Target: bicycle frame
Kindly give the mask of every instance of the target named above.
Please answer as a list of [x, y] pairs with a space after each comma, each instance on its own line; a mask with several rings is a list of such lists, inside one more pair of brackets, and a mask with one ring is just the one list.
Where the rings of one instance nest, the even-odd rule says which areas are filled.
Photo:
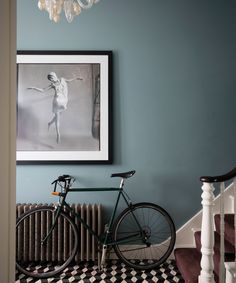
[[[29, 240], [20, 241], [18, 245], [16, 264], [17, 268], [26, 275], [38, 278], [43, 278], [52, 277], [65, 269], [75, 258], [79, 251], [82, 260], [84, 260], [83, 253], [80, 253], [79, 244], [80, 238], [77, 221], [81, 227], [82, 237], [83, 239], [84, 229], [93, 239], [91, 239], [94, 246], [94, 239], [97, 245], [96, 250], [97, 254], [96, 258], [99, 270], [105, 267], [107, 257], [109, 258], [110, 252], [114, 252], [121, 261], [131, 267], [144, 270], [157, 267], [167, 259], [172, 252], [175, 242], [175, 227], [171, 218], [167, 212], [159, 206], [153, 203], [145, 202], [132, 203], [124, 188], [124, 181], [134, 175], [135, 171], [111, 174], [111, 177], [117, 177], [121, 178], [120, 186], [112, 187], [94, 188], [76, 188], [72, 186], [75, 180], [71, 175], [62, 175], [52, 182], [54, 189], [52, 194], [58, 197], [58, 204], [51, 207], [46, 205], [42, 206], [37, 206], [21, 215], [17, 221], [16, 225], [17, 239], [22, 232], [29, 233]], [[104, 230], [99, 225], [95, 225], [84, 216], [83, 209], [79, 211], [66, 201], [67, 194], [75, 192], [79, 193], [100, 192], [106, 193], [109, 192], [115, 193], [115, 197], [114, 206]], [[30, 252], [33, 248], [37, 254], [37, 258]], [[94, 258], [94, 253], [92, 253], [87, 260]], [[45, 222], [45, 215], [48, 219], [45, 225], [40, 225]], [[118, 207], [122, 198], [122, 207]], [[66, 223], [66, 229], [63, 229], [63, 223]], [[28, 261], [32, 261], [32, 265], [28, 266]], [[123, 211], [123, 201], [126, 207]], [[29, 225], [33, 228], [28, 230]], [[68, 240], [69, 245], [65, 245]], [[58, 257], [55, 257], [55, 251]], [[90, 237], [88, 239], [90, 243]]]
[[[106, 246], [111, 246], [117, 244], [123, 243], [125, 244], [129, 239], [139, 235], [142, 237], [142, 231], [141, 227], [132, 211], [132, 203], [127, 193], [123, 191], [124, 183], [124, 179], [122, 179], [120, 183], [120, 187], [100, 188], [71, 188], [69, 184], [64, 193], [59, 194], [60, 197], [58, 205], [56, 208], [56, 213], [55, 217], [54, 222], [47, 235], [42, 241], [43, 242], [48, 239], [56, 224], [57, 220], [60, 215], [61, 211], [65, 208], [73, 214], [78, 220], [89, 232], [91, 234], [101, 243]], [[118, 192], [116, 202], [110, 218], [108, 226], [105, 232], [105, 236], [104, 238], [104, 234], [99, 235], [93, 230], [91, 226], [86, 223], [81, 217], [80, 214], [76, 213], [69, 205], [65, 200], [68, 193], [72, 192]], [[113, 225], [117, 211], [117, 210], [121, 196], [123, 198], [127, 206], [127, 207], [131, 208], [131, 212], [133, 216], [135, 221], [137, 224], [139, 229], [139, 233], [129, 236], [117, 241], [112, 241], [109, 235], [111, 234]]]

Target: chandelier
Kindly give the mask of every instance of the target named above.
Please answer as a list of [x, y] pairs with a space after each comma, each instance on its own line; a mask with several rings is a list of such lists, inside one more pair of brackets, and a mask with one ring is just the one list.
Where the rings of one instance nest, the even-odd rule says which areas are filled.
[[94, 4], [100, 1], [101, 0], [39, 0], [38, 3], [38, 8], [41, 10], [46, 10], [49, 14], [49, 18], [56, 23], [60, 20], [60, 15], [63, 9], [64, 9], [65, 15], [68, 22], [71, 23], [74, 17], [75, 16], [79, 15], [81, 13], [82, 9], [87, 9], [91, 8]]

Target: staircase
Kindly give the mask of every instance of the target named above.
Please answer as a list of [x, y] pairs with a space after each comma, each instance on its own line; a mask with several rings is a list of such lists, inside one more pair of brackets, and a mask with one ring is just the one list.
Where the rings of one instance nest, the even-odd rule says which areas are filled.
[[[174, 253], [176, 261], [177, 266], [180, 272], [186, 283], [198, 283], [198, 278], [200, 274], [201, 246], [201, 230], [194, 233], [195, 245], [197, 246], [194, 248], [179, 248], [175, 249]], [[234, 261], [234, 250], [235, 252], [234, 243], [234, 214], [225, 214], [225, 262], [229, 262]], [[220, 282], [219, 281], [219, 274], [220, 252], [220, 214], [215, 214], [214, 219], [216, 230], [214, 233], [214, 240], [215, 238], [214, 247], [214, 254], [213, 258], [214, 264], [214, 275], [216, 283]]]
[[[236, 202], [236, 167], [231, 171], [224, 175], [213, 177], [201, 177], [200, 179], [203, 184], [202, 202], [203, 208], [197, 218], [201, 215], [202, 219], [201, 229], [194, 229], [197, 227], [192, 226], [195, 231], [191, 238], [194, 239], [194, 243], [193, 247], [183, 247], [179, 245], [175, 249], [174, 254], [177, 266], [185, 281], [185, 283], [232, 283], [236, 283], [236, 267], [234, 264], [236, 247], [235, 236], [235, 232], [236, 220], [234, 216], [235, 214]], [[218, 184], [220, 188], [220, 195], [215, 200], [213, 192]], [[230, 191], [234, 196], [230, 195], [232, 202], [232, 206], [225, 203]], [[233, 183], [225, 191], [225, 182], [230, 180], [233, 179]], [[226, 268], [226, 278], [225, 275], [225, 266]], [[217, 213], [215, 212], [218, 207]], [[187, 226], [188, 228], [191, 221]], [[181, 231], [179, 233], [181, 236]]]

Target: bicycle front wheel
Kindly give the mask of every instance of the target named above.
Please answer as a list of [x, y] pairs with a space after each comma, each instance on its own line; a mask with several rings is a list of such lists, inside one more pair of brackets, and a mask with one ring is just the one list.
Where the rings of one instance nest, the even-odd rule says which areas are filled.
[[53, 231], [49, 232], [54, 222], [56, 211], [54, 207], [46, 206], [42, 206], [34, 208], [23, 214], [18, 219], [16, 225], [16, 266], [19, 271], [31, 277], [42, 278], [52, 277], [65, 269], [74, 258], [78, 247], [78, 235], [77, 228], [70, 216], [63, 212], [62, 211], [56, 222]]
[[152, 269], [158, 266], [166, 260], [170, 255], [174, 247], [176, 237], [174, 224], [170, 216], [163, 208], [151, 203], [138, 203], [129, 208], [125, 209], [118, 217], [114, 225], [113, 234], [113, 238], [116, 243], [114, 249], [118, 257], [126, 264], [136, 269]]

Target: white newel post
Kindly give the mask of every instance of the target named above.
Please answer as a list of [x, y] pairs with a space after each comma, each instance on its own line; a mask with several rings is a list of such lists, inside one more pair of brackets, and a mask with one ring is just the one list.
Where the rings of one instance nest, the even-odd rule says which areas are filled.
[[202, 247], [201, 248], [202, 257], [201, 260], [201, 272], [199, 276], [199, 283], [215, 283], [213, 272], [214, 268], [213, 257], [214, 252], [213, 248], [214, 244], [214, 233], [213, 210], [213, 204], [214, 196], [213, 192], [215, 187], [210, 183], [203, 183], [202, 190], [203, 190], [202, 197], [202, 202], [203, 210], [202, 217], [201, 240]]

